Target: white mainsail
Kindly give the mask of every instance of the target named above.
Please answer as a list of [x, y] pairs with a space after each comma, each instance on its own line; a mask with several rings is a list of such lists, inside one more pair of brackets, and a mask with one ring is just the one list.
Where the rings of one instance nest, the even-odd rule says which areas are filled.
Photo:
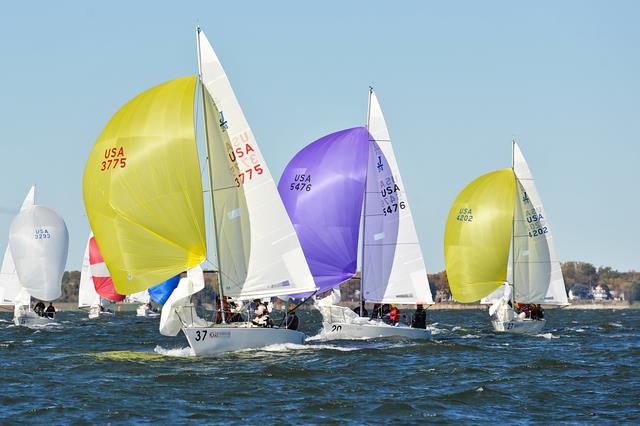
[[[10, 242], [6, 248], [0, 273], [0, 305], [30, 305], [30, 296], [26, 290], [21, 286], [11, 252]], [[21, 212], [34, 205], [35, 193], [35, 187], [32, 186], [24, 200], [20, 210]]]
[[222, 66], [206, 36], [200, 29], [197, 33], [198, 40], [201, 77], [205, 90], [205, 114], [208, 142], [212, 157], [209, 163], [209, 171], [214, 181], [214, 202], [219, 268], [222, 272], [223, 291], [225, 295], [241, 299], [250, 299], [314, 291], [316, 287], [303, 254], [299, 241], [279, 195], [275, 184]]
[[373, 139], [370, 143], [369, 165], [367, 177], [367, 192], [364, 223], [363, 276], [362, 286], [365, 300], [375, 303], [424, 304], [432, 304], [433, 300], [429, 286], [426, 268], [407, 197], [383, 114], [375, 93], [371, 89], [368, 126], [369, 132]]
[[61, 217], [54, 211], [44, 206], [34, 205], [20, 212], [14, 219], [11, 225], [9, 236], [11, 251], [21, 285], [35, 298], [49, 301], [58, 298], [61, 294], [61, 281], [65, 268], [68, 251], [68, 233], [66, 225]]
[[91, 271], [89, 252], [90, 248], [90, 241], [94, 233], [90, 233], [84, 254], [82, 263], [80, 281], [79, 286], [78, 307], [83, 308], [100, 305], [100, 297], [96, 291], [95, 288]]
[[516, 204], [514, 220], [514, 255], [515, 255], [513, 280], [515, 291], [515, 298], [516, 302], [555, 305], [564, 305], [568, 303], [560, 262], [556, 252], [550, 225], [545, 212], [532, 175], [524, 157], [518, 145], [514, 142], [513, 147], [514, 172], [518, 181], [517, 190], [518, 200]]

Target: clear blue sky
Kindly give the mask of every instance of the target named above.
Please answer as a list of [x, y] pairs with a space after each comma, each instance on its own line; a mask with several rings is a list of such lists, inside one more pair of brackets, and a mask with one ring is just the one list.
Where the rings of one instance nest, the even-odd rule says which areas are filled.
[[253, 2], [73, 1], [11, 2], [3, 5], [0, 15], [1, 91], [0, 245], [4, 251], [10, 222], [31, 184], [37, 184], [37, 202], [58, 209], [68, 224], [71, 240], [67, 269], [79, 269], [89, 227], [82, 202], [81, 179], [87, 155], [110, 116], [128, 99], [159, 82], [196, 72], [194, 27], [199, 23], [208, 35], [224, 65], [273, 174], [277, 179], [288, 161], [301, 147], [327, 133], [365, 123], [368, 84], [375, 87], [388, 122], [430, 273], [443, 269], [443, 235], [446, 216], [454, 197], [473, 177], [511, 164], [510, 138], [516, 136], [535, 176], [562, 260], [582, 260], [623, 270], [640, 269], [640, 24], [640, 1], [564, 1], [519, 2], [507, 1], [394, 2], [371, 1], [257, 1]]

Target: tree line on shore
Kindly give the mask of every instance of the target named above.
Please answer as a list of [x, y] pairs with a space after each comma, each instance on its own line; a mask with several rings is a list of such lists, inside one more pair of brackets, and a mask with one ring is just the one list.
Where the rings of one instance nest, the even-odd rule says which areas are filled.
[[[593, 288], [599, 285], [607, 291], [618, 292], [624, 292], [626, 301], [640, 301], [640, 272], [634, 271], [620, 272], [608, 266], [595, 267], [592, 263], [576, 261], [562, 262], [562, 270], [567, 291], [582, 286]], [[449, 300], [451, 294], [447, 277], [446, 270], [428, 275], [431, 291], [435, 302]], [[57, 301], [70, 303], [78, 301], [78, 288], [80, 277], [80, 271], [68, 271], [64, 273], [62, 284], [62, 295]], [[213, 294], [217, 281], [215, 274], [204, 274], [207, 287], [206, 291], [196, 295], [196, 302], [209, 303], [213, 300]], [[356, 300], [359, 289], [359, 273], [354, 278], [341, 286], [344, 300]]]

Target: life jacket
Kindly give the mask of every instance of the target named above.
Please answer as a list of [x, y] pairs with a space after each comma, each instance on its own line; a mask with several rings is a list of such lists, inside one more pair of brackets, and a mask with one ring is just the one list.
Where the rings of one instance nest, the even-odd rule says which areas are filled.
[[401, 320], [400, 319], [399, 310], [395, 307], [393, 307], [390, 312], [389, 314], [389, 318], [392, 322], [397, 323]]

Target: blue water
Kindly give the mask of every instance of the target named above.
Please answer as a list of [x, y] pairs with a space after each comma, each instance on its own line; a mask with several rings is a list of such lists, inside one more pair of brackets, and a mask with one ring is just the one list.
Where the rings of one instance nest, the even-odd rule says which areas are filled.
[[[171, 339], [157, 334], [158, 319], [135, 318], [134, 313], [124, 313], [110, 321], [89, 321], [84, 313], [60, 313], [57, 325], [35, 331], [11, 325], [11, 314], [0, 313], [0, 364], [3, 368], [0, 389], [0, 417], [4, 423], [107, 423], [118, 424], [181, 423], [280, 424], [337, 423], [364, 424], [418, 424], [435, 422], [532, 423], [640, 423], [640, 310], [610, 311], [549, 310], [545, 334], [527, 337], [493, 334], [484, 311], [459, 311], [428, 311], [438, 331], [431, 343], [395, 340], [325, 342], [313, 339], [306, 345], [273, 346], [268, 349], [229, 354], [219, 358], [192, 357], [183, 335]], [[302, 313], [304, 331], [314, 335], [320, 326], [318, 313]]]

